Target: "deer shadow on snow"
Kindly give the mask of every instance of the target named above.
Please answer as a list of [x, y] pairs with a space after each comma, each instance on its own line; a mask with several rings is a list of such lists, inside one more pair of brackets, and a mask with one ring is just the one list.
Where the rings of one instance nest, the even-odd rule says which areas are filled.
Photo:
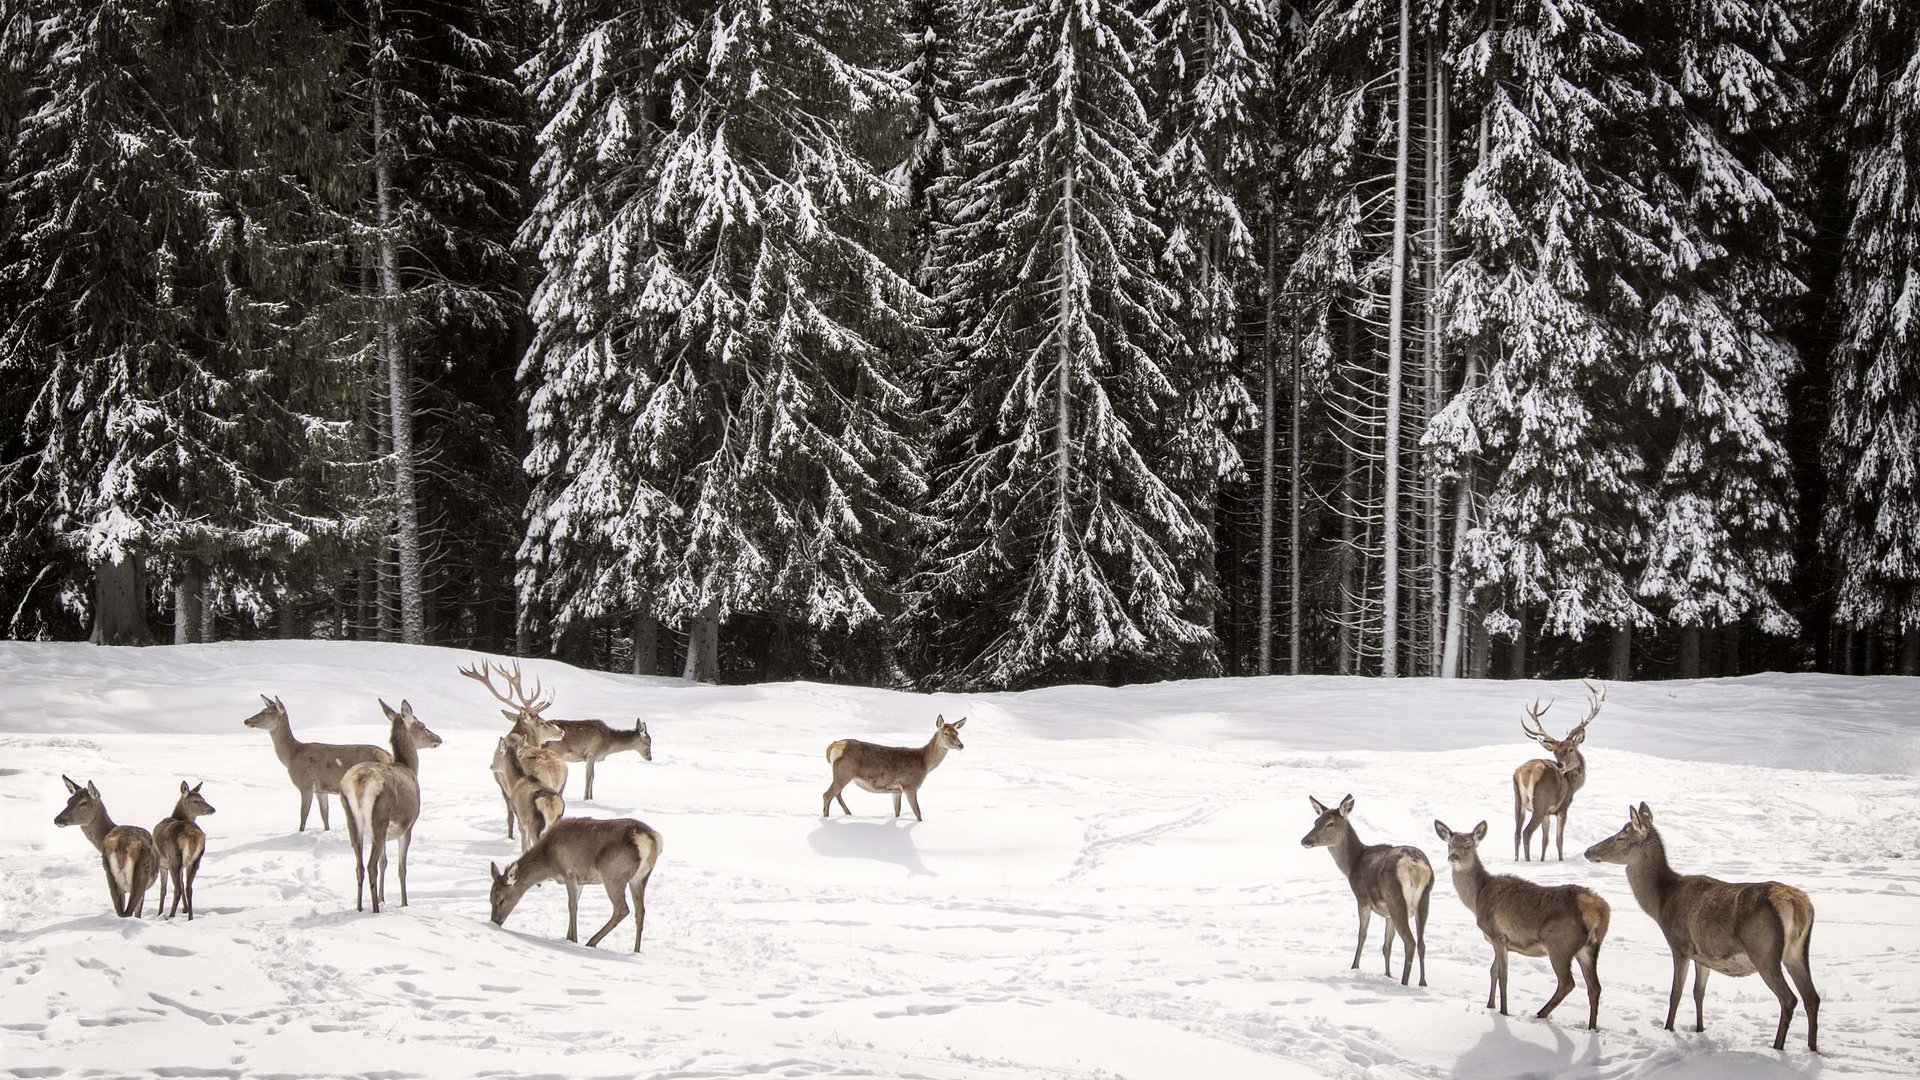
[[912, 832], [921, 823], [913, 821], [888, 821], [882, 822], [854, 821], [843, 818], [823, 819], [808, 836], [809, 845], [817, 854], [837, 858], [860, 858], [892, 863], [903, 867], [910, 877], [938, 875], [924, 864], [912, 838]]
[[1541, 1022], [1555, 1041], [1552, 1048], [1541, 1046], [1516, 1034], [1508, 1017], [1492, 1013], [1490, 1029], [1453, 1065], [1452, 1076], [1477, 1080], [1502, 1077], [1569, 1077], [1597, 1075], [1601, 1061], [1596, 1033], [1585, 1032], [1584, 1051], [1577, 1054], [1577, 1044], [1557, 1023]]

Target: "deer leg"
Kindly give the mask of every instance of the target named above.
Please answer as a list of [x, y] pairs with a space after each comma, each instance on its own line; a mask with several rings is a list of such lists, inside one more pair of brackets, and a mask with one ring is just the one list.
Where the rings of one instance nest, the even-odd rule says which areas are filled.
[[1674, 1030], [1674, 1025], [1685, 982], [1688, 963], [1688, 958], [1676, 949], [1672, 952], [1673, 972], [1670, 990], [1669, 1011], [1663, 1028], [1668, 1031]]
[[851, 816], [851, 810], [845, 802], [841, 791], [836, 790], [834, 794], [834, 798], [843, 811], [843, 816]]
[[1514, 805], [1514, 858], [1518, 861], [1521, 857], [1522, 832], [1525, 810], [1524, 799], [1519, 780], [1516, 778], [1513, 783]]
[[387, 826], [384, 820], [376, 820], [373, 824], [373, 830], [368, 858], [369, 889], [372, 909], [377, 914], [385, 900]]
[[594, 775], [596, 760], [590, 758], [586, 763], [586, 771], [585, 786], [583, 796], [584, 800], [593, 800]]
[[837, 799], [845, 814], [850, 815], [850, 811], [845, 804], [842, 792], [846, 782], [836, 776], [823, 795], [823, 803], [822, 818], [830, 816], [830, 808]]
[[163, 917], [172, 918], [171, 913], [167, 912], [168, 872], [163, 872], [159, 877], [160, 894], [157, 903], [157, 910]]
[[1429, 911], [1429, 902], [1431, 886], [1429, 881], [1428, 889], [1421, 895], [1416, 913], [1416, 939], [1419, 957], [1420, 975], [1419, 986], [1424, 987], [1428, 986], [1425, 971], [1425, 932]]
[[1776, 1051], [1783, 1050], [1795, 1006], [1795, 998], [1781, 969], [1779, 956], [1769, 956], [1764, 958], [1756, 957], [1756, 972], [1774, 993], [1780, 1004], [1780, 1017], [1773, 1046]]
[[568, 941], [577, 943], [577, 915], [580, 886], [578, 882], [568, 878], [565, 884], [568, 896], [568, 905], [569, 911], [567, 932], [566, 937]]
[[645, 913], [645, 894], [651, 870], [647, 874], [637, 879], [631, 886], [635, 920], [636, 924], [635, 928], [634, 951], [639, 953], [644, 929]]
[[1383, 973], [1391, 979], [1391, 953], [1397, 930], [1391, 913], [1385, 920], [1386, 924], [1383, 930]]
[[407, 859], [411, 838], [412, 827], [410, 824], [400, 835], [398, 841], [398, 865], [397, 872], [402, 895], [401, 907], [408, 907], [407, 872]]
[[[184, 903], [190, 922], [192, 910], [186, 866], [178, 863], [169, 868], [168, 876], [172, 878], [174, 896], [173, 907], [168, 911], [167, 918], [174, 918]], [[161, 902], [164, 906], [167, 881], [165, 876], [161, 881]]]
[[1693, 964], [1693, 999], [1696, 1009], [1696, 1025], [1694, 1029], [1697, 1033], [1704, 1032], [1704, 1006], [1705, 988], [1709, 970], [1696, 960]]
[[192, 921], [194, 917], [193, 907], [194, 885], [198, 869], [199, 863], [196, 859], [186, 870], [184, 879], [185, 905], [188, 920]]
[[[330, 816], [328, 795], [324, 790], [316, 791], [316, 797], [324, 831], [330, 831]], [[345, 805], [343, 796], [342, 806], [344, 810]]]
[[366, 869], [363, 850], [363, 838], [359, 831], [356, 814], [348, 813], [347, 818], [347, 825], [354, 853], [354, 862], [356, 877], [356, 911], [364, 911], [363, 893], [366, 883]]
[[1790, 943], [1787, 948], [1784, 959], [1786, 970], [1799, 994], [1807, 1015], [1809, 1051], [1817, 1053], [1818, 1014], [1820, 999], [1812, 980], [1807, 950], [1810, 946], [1810, 926], [1797, 948]]
[[299, 829], [302, 833], [306, 829], [313, 798], [313, 791], [309, 788], [303, 787], [299, 789], [301, 798], [300, 821]]
[[[1494, 942], [1495, 954], [1493, 964], [1493, 982], [1498, 991], [1499, 1004], [1497, 1009], [1502, 1016], [1508, 1015], [1507, 993], [1508, 951], [1504, 942]], [[1493, 996], [1490, 990], [1489, 1008], [1493, 1006]]]
[[[1522, 845], [1522, 851], [1523, 861], [1531, 861], [1531, 839], [1537, 829], [1541, 828], [1544, 816], [1537, 803], [1530, 814], [1523, 832]], [[1541, 851], [1543, 862], [1546, 854], [1546, 837], [1543, 833], [1543, 841]]]
[[901, 793], [897, 792], [892, 795], [893, 809], [893, 815], [896, 819], [900, 816], [902, 801], [902, 797]]
[[[1564, 834], [1567, 821], [1567, 813], [1568, 807], [1564, 807], [1556, 816], [1556, 848], [1558, 861], [1564, 861]], [[1544, 860], [1544, 836], [1543, 838], [1543, 862]]]
[[915, 815], [917, 821], [923, 821], [921, 810], [917, 800], [917, 788], [907, 788], [905, 792], [908, 801]]
[[1371, 908], [1363, 901], [1359, 901], [1357, 905], [1358, 925], [1358, 934], [1355, 954], [1349, 970], [1358, 970], [1360, 963], [1360, 959], [1363, 952], [1371, 917]]
[[[1403, 968], [1400, 982], [1403, 986], [1409, 984], [1411, 978], [1415, 955], [1416, 944], [1414, 934], [1410, 925], [1407, 912], [1403, 908], [1396, 913], [1395, 927], [1401, 939], [1403, 950]], [[1391, 976], [1390, 967], [1387, 975]]]
[[627, 916], [629, 909], [626, 899], [624, 886], [619, 881], [607, 881], [605, 886], [612, 908], [612, 916], [586, 943], [589, 948], [596, 947], [601, 940]]
[[[509, 798], [506, 804], [506, 813], [507, 823], [506, 832], [507, 838], [511, 839], [515, 838], [515, 813]], [[523, 853], [526, 848], [523, 842]]]
[[1582, 973], [1587, 985], [1589, 1000], [1589, 1030], [1597, 1030], [1597, 1018], [1601, 989], [1597, 973], [1597, 947], [1589, 944], [1575, 954], [1582, 967]]
[[1568, 995], [1576, 984], [1572, 972], [1572, 955], [1550, 952], [1549, 957], [1557, 981], [1556, 990], [1535, 1016], [1543, 1019], [1549, 1016], [1555, 1007]]

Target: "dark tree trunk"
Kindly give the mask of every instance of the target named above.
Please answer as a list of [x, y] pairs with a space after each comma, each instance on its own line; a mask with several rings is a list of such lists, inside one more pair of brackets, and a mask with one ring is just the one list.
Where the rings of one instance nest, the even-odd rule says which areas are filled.
[[1467, 612], [1468, 626], [1467, 661], [1466, 667], [1470, 678], [1483, 680], [1489, 678], [1492, 648], [1484, 621], [1478, 609], [1470, 606]]
[[1526, 637], [1524, 626], [1524, 612], [1522, 612], [1519, 625], [1516, 626], [1508, 643], [1508, 669], [1507, 674], [1509, 679], [1526, 679], [1526, 662], [1527, 658]]
[[1701, 628], [1697, 625], [1687, 625], [1680, 628], [1679, 658], [1679, 674], [1681, 678], [1688, 679], [1700, 678], [1701, 669]]
[[1743, 674], [1743, 630], [1741, 625], [1736, 623], [1722, 628], [1719, 670], [1727, 677], [1737, 677]]
[[719, 625], [718, 602], [710, 603], [704, 613], [689, 622], [686, 661], [683, 671], [683, 678], [690, 682], [714, 683], [718, 679], [718, 645]]
[[1900, 652], [1899, 673], [1904, 676], [1920, 676], [1920, 626], [1908, 626], [1902, 636]]
[[643, 605], [634, 615], [632, 631], [633, 656], [632, 661], [632, 673], [638, 675], [657, 675], [659, 671], [659, 636], [660, 624], [658, 616], [651, 611], [649, 606]]
[[96, 645], [139, 646], [156, 644], [156, 639], [147, 622], [143, 567], [138, 556], [128, 555], [117, 561], [98, 563], [95, 568], [93, 624], [89, 640]]
[[192, 644], [202, 639], [202, 609], [201, 594], [202, 584], [199, 570], [196, 564], [189, 562], [183, 566], [180, 577], [175, 586], [174, 619], [174, 645]]
[[1623, 625], [1613, 629], [1610, 638], [1610, 652], [1608, 677], [1615, 681], [1630, 681], [1632, 677], [1632, 625]]
[[292, 599], [284, 597], [276, 613], [277, 617], [276, 636], [282, 640], [290, 640], [297, 637], [297, 620]]

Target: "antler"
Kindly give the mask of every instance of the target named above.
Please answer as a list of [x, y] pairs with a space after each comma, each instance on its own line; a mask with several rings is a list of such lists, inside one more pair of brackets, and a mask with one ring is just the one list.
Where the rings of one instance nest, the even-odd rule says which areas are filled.
[[1532, 706], [1527, 708], [1527, 713], [1532, 723], [1530, 728], [1527, 721], [1522, 722], [1523, 733], [1536, 742], [1543, 742], [1548, 741], [1552, 738], [1544, 729], [1541, 723], [1541, 719], [1554, 702], [1551, 698], [1544, 707], [1536, 699]]
[[[552, 699], [539, 701], [545, 689], [536, 675], [535, 687], [530, 695], [522, 688], [522, 673], [516, 660], [509, 669], [505, 667], [496, 668], [492, 661], [484, 661], [479, 670], [469, 666], [459, 668], [460, 674], [481, 683], [496, 699], [518, 710], [538, 714], [552, 705]], [[512, 694], [503, 694], [493, 683], [492, 676], [497, 669]]]
[[1605, 700], [1605, 690], [1604, 685], [1597, 686], [1590, 681], [1581, 680], [1589, 693], [1589, 708], [1586, 716], [1572, 730], [1569, 734], [1569, 738], [1582, 733], [1591, 721], [1597, 717]]

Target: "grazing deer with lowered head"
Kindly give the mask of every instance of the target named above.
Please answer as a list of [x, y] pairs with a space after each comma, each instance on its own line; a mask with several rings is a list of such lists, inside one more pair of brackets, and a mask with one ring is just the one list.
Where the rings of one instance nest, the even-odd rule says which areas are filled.
[[1783, 1050], [1796, 1002], [1787, 975], [1806, 1006], [1809, 1050], [1817, 1052], [1817, 1018], [1820, 999], [1811, 979], [1808, 951], [1815, 911], [1803, 891], [1777, 882], [1731, 883], [1700, 875], [1680, 875], [1671, 868], [1647, 803], [1629, 809], [1629, 821], [1613, 836], [1587, 849], [1589, 861], [1624, 864], [1635, 899], [1660, 927], [1673, 957], [1673, 976], [1665, 1028], [1672, 1031], [1689, 961], [1693, 965], [1696, 1032], [1704, 1030], [1703, 1003], [1708, 970], [1736, 977], [1757, 973], [1779, 1001], [1781, 1010], [1773, 1049]]
[[305, 830], [312, 804], [317, 797], [324, 829], [330, 829], [328, 794], [340, 794], [340, 782], [350, 768], [363, 762], [389, 762], [393, 759], [387, 751], [375, 746], [300, 742], [291, 732], [287, 710], [278, 698], [261, 695], [266, 707], [243, 722], [249, 727], [267, 730], [271, 735], [275, 752], [301, 796], [300, 831]]
[[584, 762], [586, 766], [585, 788], [582, 799], [593, 800], [595, 767], [598, 762], [620, 752], [636, 751], [647, 761], [652, 761], [650, 735], [644, 722], [636, 721], [633, 730], [619, 730], [597, 719], [551, 721], [561, 732], [560, 744], [553, 748], [567, 762]]
[[[1572, 800], [1586, 781], [1586, 763], [1580, 751], [1589, 724], [1596, 718], [1605, 699], [1605, 689], [1585, 682], [1589, 695], [1589, 712], [1564, 738], [1555, 739], [1542, 728], [1541, 719], [1552, 705], [1540, 706], [1538, 700], [1527, 710], [1532, 724], [1522, 721], [1523, 733], [1554, 755], [1554, 759], [1532, 759], [1520, 765], [1513, 775], [1516, 856], [1531, 861], [1531, 836], [1551, 817], [1557, 822], [1555, 841], [1559, 858], [1564, 862], [1564, 833]], [[1541, 855], [1545, 859], [1548, 834], [1543, 829]], [[1530, 812], [1531, 817], [1526, 820], [1523, 833], [1522, 818]]]
[[146, 894], [159, 873], [159, 856], [150, 833], [145, 829], [133, 826], [117, 826], [108, 813], [97, 787], [90, 781], [83, 787], [64, 775], [62, 779], [70, 794], [69, 801], [53, 821], [56, 826], [77, 826], [100, 854], [115, 914], [121, 917], [143, 917]]
[[412, 833], [420, 811], [419, 764], [418, 750], [440, 746], [442, 739], [419, 721], [405, 699], [397, 712], [383, 701], [379, 703], [391, 722], [392, 763], [364, 762], [349, 769], [341, 783], [342, 800], [348, 814], [348, 827], [354, 851], [356, 876], [356, 910], [363, 910], [362, 887], [371, 898], [373, 912], [378, 913], [385, 897], [386, 841], [392, 833], [398, 841], [398, 877], [402, 895], [401, 906], [407, 906], [407, 859]]
[[205, 782], [190, 787], [183, 779], [180, 786], [180, 796], [171, 815], [157, 824], [152, 832], [161, 867], [160, 891], [157, 909], [167, 909], [167, 885], [170, 877], [174, 888], [174, 907], [165, 913], [171, 919], [183, 904], [189, 921], [193, 920], [193, 886], [205, 849], [206, 839], [204, 831], [194, 822], [196, 818], [215, 813], [215, 808], [199, 793]]
[[1454, 831], [1437, 819], [1434, 824], [1437, 835], [1447, 844], [1454, 887], [1494, 951], [1487, 1008], [1494, 1008], [1497, 989], [1500, 1013], [1507, 1016], [1508, 951], [1528, 956], [1548, 956], [1558, 982], [1557, 989], [1536, 1015], [1545, 1019], [1573, 988], [1572, 964], [1578, 960], [1587, 986], [1589, 1001], [1589, 1029], [1596, 1029], [1601, 987], [1597, 974], [1597, 956], [1609, 927], [1610, 909], [1605, 900], [1591, 890], [1576, 885], [1542, 886], [1512, 875], [1491, 875], [1480, 861], [1476, 845], [1487, 835], [1487, 823], [1483, 820], [1470, 833]]
[[646, 886], [662, 852], [662, 838], [655, 830], [635, 819], [565, 818], [557, 822], [504, 871], [491, 863], [490, 905], [492, 922], [501, 926], [531, 887], [547, 880], [561, 880], [568, 893], [567, 941], [578, 942], [577, 921], [579, 896], [582, 885], [602, 884], [612, 904], [612, 917], [588, 940], [587, 947], [594, 947], [628, 915], [627, 893], [631, 895], [635, 927], [634, 951], [639, 951], [644, 930]]
[[958, 733], [967, 718], [949, 724], [937, 715], [934, 736], [922, 747], [900, 747], [875, 744], [849, 739], [835, 741], [827, 748], [826, 757], [832, 768], [832, 780], [823, 797], [823, 817], [829, 816], [831, 806], [837, 799], [845, 815], [851, 813], [842, 795], [845, 785], [853, 783], [868, 791], [893, 795], [894, 817], [899, 818], [903, 793], [909, 802], [917, 820], [923, 820], [917, 800], [917, 792], [930, 772], [939, 765], [949, 751], [965, 749]]
[[523, 852], [549, 828], [564, 816], [565, 802], [561, 795], [541, 785], [522, 770], [506, 738], [498, 739], [492, 766], [496, 781], [500, 784], [508, 806], [509, 820], [509, 837], [513, 837], [513, 824], [518, 821]]
[[1350, 969], [1358, 969], [1372, 913], [1378, 913], [1389, 920], [1382, 944], [1387, 976], [1391, 977], [1391, 951], [1396, 932], [1402, 940], [1404, 961], [1401, 983], [1408, 984], [1417, 949], [1420, 965], [1420, 986], [1427, 986], [1424, 965], [1424, 935], [1434, 874], [1425, 853], [1412, 846], [1367, 845], [1359, 839], [1350, 819], [1355, 800], [1349, 794], [1332, 810], [1310, 795], [1309, 800], [1318, 818], [1301, 841], [1303, 847], [1328, 847], [1339, 870], [1347, 878], [1357, 903], [1359, 928], [1355, 954]]
[[[460, 673], [484, 686], [491, 695], [510, 708], [502, 709], [502, 715], [514, 723], [506, 741], [521, 770], [554, 793], [564, 791], [567, 775], [565, 759], [547, 745], [563, 738], [561, 728], [539, 714], [552, 705], [552, 698], [542, 700], [543, 688], [537, 679], [535, 689], [530, 694], [522, 688], [522, 675], [517, 662], [509, 668], [485, 660], [480, 668], [462, 667]], [[504, 693], [491, 681], [496, 669], [506, 684], [508, 692]]]

